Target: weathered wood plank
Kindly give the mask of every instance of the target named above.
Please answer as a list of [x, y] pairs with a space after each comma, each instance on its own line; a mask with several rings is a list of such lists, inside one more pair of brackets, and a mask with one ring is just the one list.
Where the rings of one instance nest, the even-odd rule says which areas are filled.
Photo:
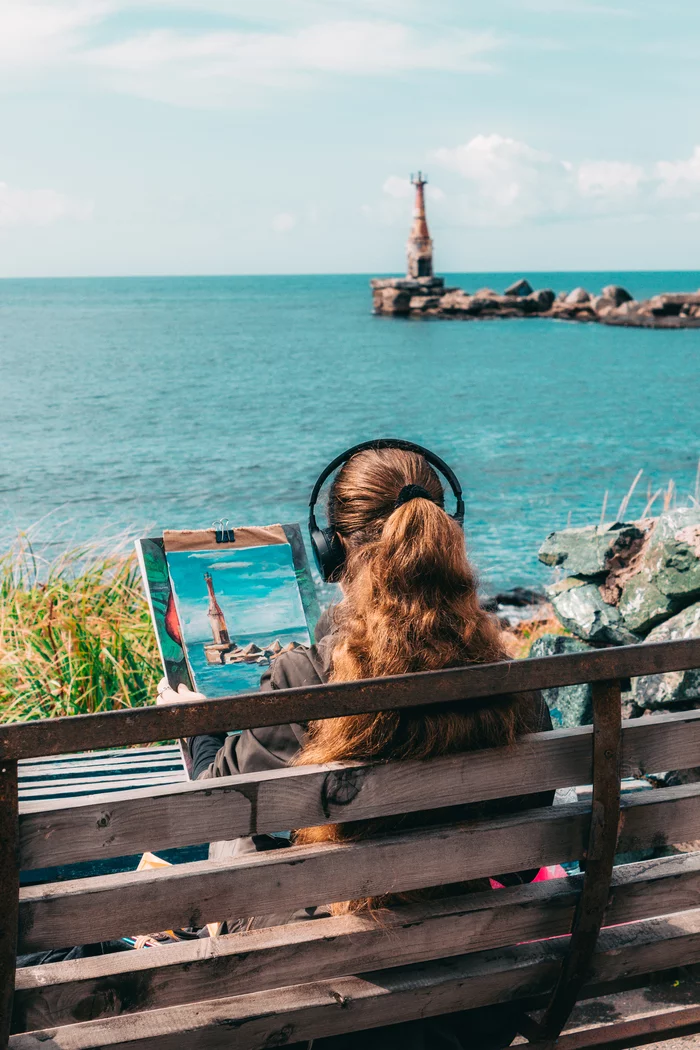
[[113, 774], [146, 772], [150, 770], [174, 769], [182, 768], [182, 760], [178, 757], [163, 758], [152, 761], [141, 759], [130, 762], [115, 761], [44, 764], [38, 764], [23, 768], [20, 774], [20, 781], [39, 778], [65, 778], [89, 775], [95, 773]]
[[[570, 1033], [565, 1030], [556, 1044], [558, 1050], [629, 1050], [633, 1047], [664, 1041], [667, 1050], [666, 1040], [675, 1040], [670, 1046], [690, 1048], [692, 1044], [686, 1041], [686, 1037], [700, 1032], [700, 1005], [687, 1007], [665, 1003], [660, 1009], [653, 1010], [647, 1001], [645, 1011], [639, 1016], [610, 1023], [599, 1023], [592, 1027], [581, 1028]], [[625, 1016], [626, 996], [620, 996], [620, 1016]], [[605, 1007], [615, 1009], [606, 999]], [[656, 986], [653, 993], [659, 994]]]
[[[219, 861], [203, 861], [152, 871], [125, 873], [24, 888], [20, 896], [20, 941], [23, 951], [85, 942], [126, 934], [139, 934], [177, 926], [195, 926], [236, 916], [277, 914], [289, 909], [368, 895], [445, 884], [580, 858], [584, 847], [591, 810], [586, 803], [528, 811], [514, 816], [422, 830], [355, 843], [319, 844]], [[700, 785], [638, 793], [622, 800], [620, 851], [700, 838]]]
[[11, 1008], [14, 988], [18, 930], [19, 861], [18, 803], [18, 789], [17, 762], [9, 760], [0, 760], [0, 1047], [5, 1048], [9, 1033]]
[[[379, 765], [357, 763], [307, 767], [185, 783], [180, 786], [146, 792], [135, 790], [97, 801], [78, 799], [73, 804], [23, 803], [20, 808], [21, 861], [25, 869], [184, 846], [323, 823], [356, 820], [508, 796], [521, 794], [524, 785], [533, 792], [586, 783], [591, 779], [592, 726], [532, 735], [510, 749], [489, 750], [419, 762], [411, 761]], [[626, 721], [623, 725], [623, 775], [700, 765], [700, 711]], [[332, 801], [342, 785], [342, 804]]]
[[[135, 1014], [11, 1037], [11, 1050], [38, 1050], [50, 1040], [55, 1050], [86, 1050], [122, 1046], [127, 1050], [180, 1050], [185, 1046], [198, 1050], [230, 1048], [234, 1031], [236, 1050], [254, 1050], [353, 1031], [516, 999], [545, 991], [552, 982], [569, 938], [519, 946], [504, 951], [484, 952], [443, 961], [300, 985]], [[669, 919], [651, 920], [601, 932], [591, 978], [598, 983], [626, 975], [645, 973], [650, 965], [655, 969], [693, 963], [700, 957], [700, 914], [686, 911]]]
[[182, 782], [185, 777], [184, 769], [159, 771], [137, 772], [127, 775], [119, 773], [113, 775], [72, 778], [66, 781], [56, 780], [20, 781], [20, 789], [23, 799], [30, 799], [36, 795], [50, 793], [57, 795], [70, 795], [75, 788], [96, 786], [96, 795], [102, 786], [115, 786], [121, 790], [126, 786], [132, 787], [155, 785], [153, 786]]
[[373, 711], [452, 701], [475, 702], [487, 697], [512, 692], [696, 668], [700, 666], [700, 638], [616, 648], [377, 679], [242, 695], [227, 698], [76, 716], [66, 719], [49, 719], [0, 726], [0, 756], [23, 758], [163, 739], [188, 737], [197, 733], [271, 725]]
[[54, 761], [67, 764], [104, 758], [109, 760], [126, 755], [130, 757], [145, 757], [152, 756], [156, 758], [160, 756], [166, 757], [171, 755], [177, 758], [180, 754], [179, 744], [170, 745], [148, 745], [143, 747], [111, 748], [60, 755], [54, 757], [34, 757], [19, 760], [20, 776], [22, 771], [35, 765], [48, 764]]
[[[142, 952], [103, 956], [18, 970], [14, 1004], [13, 1031], [17, 1032], [186, 1003], [209, 998], [213, 984], [219, 997], [313, 981], [317, 976], [336, 977], [498, 947], [568, 933], [583, 877], [576, 877], [404, 907], [386, 915], [380, 923], [362, 916], [346, 916], [179, 944]], [[700, 854], [690, 854], [620, 867], [613, 873], [611, 903], [606, 918], [608, 924], [625, 923], [700, 905]]]

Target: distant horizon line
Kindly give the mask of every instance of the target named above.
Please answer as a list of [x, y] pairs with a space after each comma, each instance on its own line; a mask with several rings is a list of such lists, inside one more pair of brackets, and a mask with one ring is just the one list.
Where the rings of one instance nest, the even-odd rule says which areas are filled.
[[[0, 276], [0, 282], [27, 281], [117, 280], [146, 280], [239, 279], [297, 278], [322, 277], [349, 277], [378, 278], [407, 276], [395, 271], [337, 271], [327, 272], [227, 273], [223, 272], [197, 273], [132, 273], [55, 275], [51, 274]], [[601, 269], [531, 269], [524, 267], [512, 269], [457, 270], [445, 270], [436, 275], [445, 277], [493, 275], [522, 276], [532, 275], [603, 274], [700, 274], [700, 268], [682, 268], [664, 267], [656, 269], [629, 269], [620, 267]]]

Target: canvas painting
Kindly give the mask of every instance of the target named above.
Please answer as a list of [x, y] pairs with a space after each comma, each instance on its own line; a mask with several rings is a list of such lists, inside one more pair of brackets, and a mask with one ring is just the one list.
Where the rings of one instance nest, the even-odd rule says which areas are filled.
[[311, 643], [289, 543], [224, 550], [173, 551], [168, 554], [168, 562], [183, 639], [195, 689], [211, 698], [256, 689], [262, 673], [281, 652]]

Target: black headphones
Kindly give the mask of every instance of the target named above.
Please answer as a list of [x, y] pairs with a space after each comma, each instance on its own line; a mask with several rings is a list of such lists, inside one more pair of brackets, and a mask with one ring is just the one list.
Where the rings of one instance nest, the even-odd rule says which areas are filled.
[[317, 567], [323, 580], [327, 582], [332, 580], [345, 559], [345, 551], [332, 523], [323, 528], [318, 526], [315, 515], [315, 508], [321, 488], [330, 475], [340, 466], [349, 460], [357, 453], [368, 450], [396, 449], [414, 452], [422, 456], [446, 478], [456, 499], [456, 511], [451, 517], [463, 528], [464, 518], [464, 505], [460, 483], [452, 470], [441, 458], [424, 447], [414, 443], [400, 439], [375, 439], [352, 446], [337, 457], [322, 471], [313, 488], [309, 502], [309, 528], [310, 540]]

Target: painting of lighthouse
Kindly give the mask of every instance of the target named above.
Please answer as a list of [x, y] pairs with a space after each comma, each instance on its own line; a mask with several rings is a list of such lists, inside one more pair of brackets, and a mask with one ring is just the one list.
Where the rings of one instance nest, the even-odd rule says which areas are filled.
[[217, 549], [168, 551], [167, 560], [186, 655], [194, 688], [210, 698], [257, 690], [261, 675], [281, 652], [310, 643], [310, 632], [292, 547], [288, 542], [265, 545]]

